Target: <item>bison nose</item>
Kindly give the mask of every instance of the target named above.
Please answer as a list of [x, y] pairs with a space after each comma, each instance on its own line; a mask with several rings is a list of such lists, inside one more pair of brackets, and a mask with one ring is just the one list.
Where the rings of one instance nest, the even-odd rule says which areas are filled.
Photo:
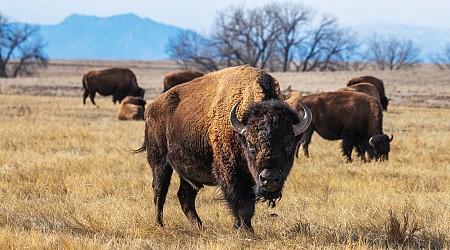
[[261, 182], [262, 186], [263, 189], [267, 192], [272, 192], [277, 191], [279, 187], [279, 183], [281, 179], [281, 176], [279, 170], [265, 169], [259, 174], [259, 178]]

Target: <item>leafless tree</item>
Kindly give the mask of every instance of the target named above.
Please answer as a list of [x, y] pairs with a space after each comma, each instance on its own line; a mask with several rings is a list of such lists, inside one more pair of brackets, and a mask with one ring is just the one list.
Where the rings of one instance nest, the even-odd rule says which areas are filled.
[[372, 38], [368, 41], [368, 59], [375, 62], [380, 70], [404, 70], [414, 68], [420, 60], [419, 55], [420, 57], [421, 50], [416, 46], [412, 40], [401, 40], [394, 36], [384, 38], [374, 34]]
[[265, 8], [270, 18], [275, 20], [281, 28], [281, 33], [278, 39], [278, 52], [280, 56], [282, 67], [282, 71], [285, 72], [289, 70], [294, 57], [294, 48], [302, 43], [307, 38], [306, 30], [307, 30], [312, 18], [312, 10], [299, 3], [289, 2], [285, 2], [281, 4], [268, 4]]
[[440, 69], [442, 70], [446, 69], [450, 69], [450, 43], [447, 43], [444, 48], [443, 52], [435, 54], [431, 59], [434, 64]]
[[215, 65], [214, 68], [225, 67], [246, 64], [264, 69], [288, 71], [292, 65], [299, 71], [349, 69], [348, 65], [341, 61], [350, 59], [358, 45], [355, 35], [348, 30], [339, 27], [336, 18], [329, 15], [323, 15], [316, 26], [313, 11], [299, 3], [288, 2], [274, 3], [252, 9], [247, 9], [242, 6], [232, 7], [218, 13], [212, 35], [203, 42], [202, 38], [196, 38], [187, 34], [177, 37], [171, 41], [168, 51], [172, 58], [178, 60], [184, 64]]
[[358, 43], [354, 34], [350, 30], [341, 28], [338, 26], [337, 19], [330, 15], [326, 14], [322, 16], [318, 26], [314, 27], [309, 30], [307, 38], [304, 42], [299, 44], [296, 48], [297, 59], [294, 63], [297, 71], [306, 71], [319, 70], [323, 71], [328, 70], [335, 70], [339, 68], [345, 68], [344, 60], [348, 60], [350, 56], [358, 47]]
[[246, 9], [241, 7], [232, 7], [227, 10], [219, 13], [219, 17], [216, 21], [216, 28], [213, 36], [214, 44], [219, 47], [223, 57], [229, 66], [235, 65], [248, 64], [255, 67], [264, 68], [266, 67], [277, 40], [281, 33], [281, 28], [278, 23], [269, 16], [267, 8]]
[[40, 37], [38, 28], [27, 24], [10, 23], [4, 16], [0, 14], [0, 77], [16, 77], [19, 75], [30, 75], [35, 72], [36, 67], [47, 66], [48, 60], [44, 54], [44, 49], [45, 45]]
[[174, 59], [186, 69], [193, 68], [197, 68], [203, 71], [214, 71], [219, 69], [218, 63], [220, 60], [216, 47], [211, 45], [211, 41], [196, 33], [191, 31], [185, 31], [180, 33], [176, 36], [170, 39], [168, 44], [167, 51], [171, 59]]

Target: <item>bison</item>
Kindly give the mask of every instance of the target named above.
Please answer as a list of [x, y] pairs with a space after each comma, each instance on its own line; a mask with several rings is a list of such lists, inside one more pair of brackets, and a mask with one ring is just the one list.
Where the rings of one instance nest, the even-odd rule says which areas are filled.
[[182, 83], [188, 82], [198, 77], [200, 77], [204, 75], [204, 73], [199, 71], [193, 70], [182, 70], [180, 71], [176, 71], [171, 73], [164, 76], [163, 83], [163, 92], [165, 92], [171, 88]]
[[144, 120], [144, 112], [146, 103], [147, 102], [140, 97], [128, 96], [126, 96], [121, 103], [120, 107], [117, 114], [117, 118], [120, 120]]
[[97, 92], [101, 95], [105, 96], [109, 95], [113, 95], [112, 99], [114, 104], [118, 101], [119, 103], [127, 96], [135, 96], [143, 98], [144, 96], [145, 90], [139, 87], [137, 83], [136, 77], [131, 70], [126, 68], [115, 67], [102, 70], [95, 70], [84, 74], [82, 81], [82, 87], [84, 91], [83, 96], [83, 104], [86, 104], [86, 99], [89, 95], [92, 104], [96, 105], [94, 98]]
[[369, 83], [362, 82], [362, 83], [355, 84], [350, 86], [339, 89], [336, 91], [354, 91], [364, 93], [373, 97], [377, 99], [378, 100], [380, 100], [380, 96], [378, 90], [373, 84]]
[[272, 208], [281, 197], [283, 185], [293, 165], [296, 144], [300, 139], [299, 135], [308, 128], [311, 118], [311, 112], [305, 105], [303, 118], [283, 102], [278, 82], [268, 73], [249, 66], [236, 66], [217, 71], [193, 80], [189, 83], [176, 86], [164, 93], [148, 106], [145, 113], [145, 137], [143, 146], [133, 152], [147, 152], [147, 159], [152, 171], [155, 211], [155, 219], [158, 225], [163, 226], [163, 208], [173, 170], [180, 176], [178, 196], [183, 212], [192, 223], [202, 229], [202, 223], [196, 211], [195, 200], [198, 192], [204, 185], [219, 186], [234, 219], [234, 227], [252, 230], [251, 220], [254, 214], [256, 201], [267, 201]]
[[381, 105], [383, 109], [383, 110], [387, 111], [387, 108], [389, 100], [386, 96], [385, 93], [383, 81], [375, 77], [371, 76], [360, 76], [358, 77], [352, 78], [348, 81], [347, 86], [349, 86], [360, 83], [365, 82], [372, 84], [376, 87], [379, 93]]
[[[390, 143], [393, 138], [383, 134], [382, 123], [383, 115], [379, 101], [369, 95], [357, 92], [341, 91], [329, 92], [307, 95], [299, 99], [312, 110], [313, 118], [310, 127], [302, 134], [300, 142], [297, 146], [296, 153], [298, 158], [299, 147], [302, 146], [305, 156], [309, 158], [309, 152], [308, 147], [314, 130], [323, 138], [329, 140], [338, 140], [342, 139], [342, 151], [348, 162], [352, 162], [351, 154], [354, 147], [358, 155], [363, 161], [366, 161], [365, 153], [368, 152], [369, 159], [383, 159], [387, 160], [390, 149]], [[287, 100], [288, 103], [296, 103], [291, 100]]]

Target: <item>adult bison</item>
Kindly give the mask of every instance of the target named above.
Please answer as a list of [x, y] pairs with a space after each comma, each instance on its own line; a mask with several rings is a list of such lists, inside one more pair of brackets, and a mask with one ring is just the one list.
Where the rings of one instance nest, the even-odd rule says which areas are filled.
[[379, 101], [372, 97], [366, 94], [357, 92], [337, 91], [339, 92], [329, 92], [307, 95], [299, 99], [312, 110], [313, 118], [310, 127], [302, 134], [300, 142], [297, 146], [296, 153], [298, 157], [298, 149], [302, 145], [305, 156], [309, 157], [309, 152], [308, 147], [314, 130], [323, 138], [329, 140], [338, 140], [342, 139], [342, 148], [343, 154], [347, 159], [347, 161], [352, 161], [351, 154], [354, 147], [359, 157], [366, 162], [365, 154], [367, 151], [370, 159], [383, 159], [387, 160], [390, 149], [390, 143], [393, 138], [383, 134], [382, 123], [383, 115]]
[[353, 78], [352, 78], [348, 81], [347, 86], [349, 86], [360, 83], [365, 82], [372, 84], [376, 87], [379, 93], [381, 105], [383, 109], [383, 110], [387, 111], [387, 108], [389, 100], [386, 96], [385, 94], [384, 85], [383, 81], [375, 77], [371, 76], [361, 76]]
[[83, 94], [83, 104], [86, 104], [86, 99], [89, 95], [92, 104], [96, 105], [94, 98], [97, 92], [101, 95], [105, 96], [109, 95], [113, 95], [112, 99], [114, 104], [118, 101], [119, 103], [127, 96], [137, 96], [143, 98], [145, 90], [139, 87], [137, 83], [136, 77], [131, 70], [126, 68], [115, 67], [102, 70], [96, 70], [85, 73], [82, 80], [84, 93]]
[[147, 102], [140, 97], [129, 96], [126, 96], [122, 101], [117, 114], [117, 118], [120, 120], [144, 120], [144, 112], [146, 103]]
[[305, 113], [304, 117], [284, 104], [278, 82], [270, 75], [251, 66], [240, 66], [223, 69], [193, 80], [188, 84], [181, 84], [164, 93], [147, 107], [145, 114], [145, 138], [143, 146], [134, 152], [147, 151], [147, 158], [152, 170], [153, 178], [154, 203], [156, 208], [156, 222], [163, 226], [163, 209], [172, 173], [174, 169], [180, 177], [178, 196], [183, 212], [191, 222], [201, 228], [202, 223], [195, 209], [195, 200], [199, 189], [206, 185], [219, 186], [234, 218], [234, 227], [252, 230], [251, 220], [254, 213], [256, 200], [267, 201], [273, 208], [276, 200], [281, 198], [282, 189], [293, 163], [296, 143], [300, 140], [299, 135], [308, 128], [311, 118], [311, 111], [304, 105]]
[[182, 70], [180, 71], [176, 71], [171, 73], [164, 76], [163, 83], [163, 92], [165, 92], [171, 88], [182, 83], [188, 82], [196, 78], [204, 75], [204, 73], [199, 71], [193, 70]]
[[339, 89], [336, 91], [354, 91], [364, 93], [373, 97], [380, 101], [380, 96], [378, 90], [373, 84], [369, 83], [361, 82], [363, 83], [358, 83], [350, 86]]

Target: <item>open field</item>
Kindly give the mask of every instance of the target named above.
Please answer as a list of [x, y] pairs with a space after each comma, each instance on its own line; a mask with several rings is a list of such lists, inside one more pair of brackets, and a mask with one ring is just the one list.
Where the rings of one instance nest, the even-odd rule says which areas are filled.
[[205, 227], [203, 232], [193, 228], [183, 214], [177, 199], [178, 179], [174, 173], [164, 212], [165, 228], [160, 228], [153, 221], [154, 211], [150, 169], [143, 154], [131, 155], [130, 150], [139, 147], [142, 142], [144, 125], [142, 121], [124, 122], [116, 119], [117, 106], [112, 105], [111, 97], [97, 98], [100, 109], [90, 104], [83, 107], [81, 95], [81, 76], [86, 70], [114, 65], [129, 67], [137, 74], [139, 84], [147, 89], [146, 99], [154, 99], [162, 89], [162, 76], [178, 67], [168, 62], [143, 62], [61, 61], [41, 72], [39, 77], [0, 80], [0, 249], [228, 249], [333, 249], [337, 248], [376, 249], [403, 247], [410, 248], [449, 249], [450, 245], [450, 86], [450, 74], [425, 66], [412, 72], [395, 72], [273, 73], [283, 88], [290, 85], [307, 93], [337, 89], [344, 86], [347, 79], [353, 75], [372, 74], [385, 80], [387, 96], [392, 98], [392, 104], [384, 115], [384, 132], [394, 135], [389, 162], [362, 163], [359, 159], [347, 164], [340, 152], [340, 142], [326, 141], [314, 134], [310, 148], [311, 158], [307, 159], [301, 156], [297, 159], [285, 185], [282, 199], [273, 210], [264, 204], [258, 204], [253, 221], [255, 234], [232, 230], [232, 218], [220, 196], [220, 190], [214, 186], [201, 189], [197, 199], [197, 209]]

